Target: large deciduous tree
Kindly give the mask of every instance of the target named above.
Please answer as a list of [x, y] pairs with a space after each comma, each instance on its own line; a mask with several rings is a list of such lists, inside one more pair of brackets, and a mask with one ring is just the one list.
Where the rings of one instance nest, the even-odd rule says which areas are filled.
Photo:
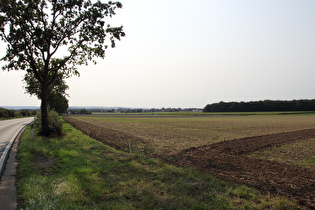
[[[49, 87], [48, 92], [48, 103], [49, 109], [58, 112], [59, 115], [66, 113], [66, 112], [68, 108], [68, 99], [65, 97], [67, 96], [66, 91], [69, 87], [64, 80], [68, 77], [65, 77], [61, 72], [56, 75], [56, 77]], [[41, 91], [42, 91], [40, 82], [38, 80], [33, 72], [30, 72], [24, 76], [24, 81], [26, 84], [25, 88], [27, 93], [37, 96], [40, 100], [42, 94]], [[43, 68], [37, 72], [40, 74], [43, 74]]]
[[115, 10], [122, 7], [121, 2], [114, 2], [102, 3], [101, 1], [81, 0], [0, 0], [0, 33], [1, 37], [7, 44], [7, 48], [6, 53], [2, 60], [7, 62], [3, 69], [10, 70], [26, 70], [27, 74], [33, 74], [39, 82], [40, 86], [41, 110], [42, 119], [41, 124], [41, 135], [49, 135], [50, 131], [48, 125], [47, 109], [49, 92], [51, 86], [59, 75], [66, 77], [79, 74], [76, 68], [77, 65], [87, 64], [89, 60], [94, 62], [97, 57], [104, 58], [106, 49], [108, 44], [106, 40], [110, 41], [111, 47], [115, 47], [115, 40], [119, 40], [124, 34], [122, 26], [118, 27], [112, 27], [107, 23], [107, 19], [115, 15]]

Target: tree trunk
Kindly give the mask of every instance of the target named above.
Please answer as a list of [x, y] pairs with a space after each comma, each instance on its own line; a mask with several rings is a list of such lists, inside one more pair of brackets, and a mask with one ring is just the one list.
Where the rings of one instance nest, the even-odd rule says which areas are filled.
[[50, 132], [48, 121], [48, 89], [47, 84], [43, 84], [42, 86], [41, 99], [41, 128], [40, 135], [45, 136], [49, 136]]

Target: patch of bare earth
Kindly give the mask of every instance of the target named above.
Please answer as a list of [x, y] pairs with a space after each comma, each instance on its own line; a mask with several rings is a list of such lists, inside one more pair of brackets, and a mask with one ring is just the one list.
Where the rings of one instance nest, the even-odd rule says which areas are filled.
[[[170, 158], [166, 155], [162, 158], [170, 160], [175, 164], [186, 167], [195, 167], [230, 181], [251, 186], [265, 192], [277, 195], [282, 195], [296, 200], [301, 204], [311, 209], [315, 209], [315, 169], [311, 167], [305, 167], [245, 156], [248, 154], [271, 147], [275, 147], [290, 143], [301, 141], [315, 137], [315, 129], [303, 130], [273, 134], [243, 138], [228, 141], [224, 141], [199, 147], [192, 147], [176, 153]], [[102, 142], [118, 149], [127, 147], [125, 145], [121, 145], [124, 139], [132, 139], [143, 144], [147, 143], [141, 138], [127, 133], [96, 126], [89, 123], [76, 120], [72, 118], [65, 119], [78, 129], [82, 131], [86, 134]]]
[[125, 150], [129, 148], [129, 144], [132, 143], [132, 148], [135, 150], [139, 150], [139, 148], [145, 148], [146, 143], [144, 139], [141, 138], [126, 132], [113, 130], [113, 129], [106, 128], [94, 125], [90, 123], [74, 119], [75, 118], [66, 118], [64, 119], [74, 127], [80, 130], [85, 134], [95, 139], [96, 139], [105, 144], [120, 150]]
[[42, 174], [49, 174], [50, 172], [49, 173], [49, 168], [55, 163], [54, 159], [50, 158], [37, 154], [32, 154], [34, 155], [34, 159], [33, 163], [35, 167], [36, 170], [38, 171]]

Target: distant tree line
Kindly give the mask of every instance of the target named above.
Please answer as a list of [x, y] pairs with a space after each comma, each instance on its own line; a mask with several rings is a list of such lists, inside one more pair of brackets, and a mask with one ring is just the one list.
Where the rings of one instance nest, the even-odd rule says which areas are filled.
[[289, 101], [271, 100], [256, 101], [244, 102], [222, 102], [210, 104], [206, 105], [203, 110], [205, 112], [245, 112], [268, 111], [315, 111], [315, 99], [311, 100], [293, 100]]
[[72, 109], [68, 110], [68, 114], [75, 114], [73, 115], [77, 114], [84, 115], [92, 114], [92, 112], [91, 111], [84, 108], [85, 109]]
[[35, 110], [25, 110], [27, 109], [19, 110], [9, 110], [4, 108], [0, 108], [0, 118], [9, 119], [9, 118], [22, 117], [27, 117], [36, 115], [37, 111]]
[[83, 114], [102, 113], [139, 113], [166, 112], [201, 112], [202, 110], [203, 109], [195, 108], [166, 108], [162, 107], [164, 108], [153, 108], [149, 109], [143, 108], [110, 108], [106, 109], [102, 108], [85, 108], [81, 109], [73, 108], [68, 109], [68, 114]]

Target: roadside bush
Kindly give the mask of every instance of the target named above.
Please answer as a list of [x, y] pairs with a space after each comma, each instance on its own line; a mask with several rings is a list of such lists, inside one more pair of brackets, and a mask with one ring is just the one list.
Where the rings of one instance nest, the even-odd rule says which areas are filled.
[[1, 108], [0, 109], [0, 118], [5, 118], [6, 117], [5, 110]]
[[10, 110], [2, 108], [0, 108], [0, 118], [12, 118], [16, 117], [16, 111], [14, 110]]
[[23, 117], [27, 117], [31, 116], [31, 112], [28, 110], [23, 109], [25, 110], [20, 110], [20, 115]]
[[[48, 121], [50, 132], [51, 135], [55, 135], [60, 136], [62, 135], [62, 122], [60, 119], [59, 114], [55, 111], [49, 111], [48, 116]], [[41, 115], [42, 114], [38, 113], [36, 118], [34, 122], [34, 127], [37, 129], [38, 133], [41, 131]]]

